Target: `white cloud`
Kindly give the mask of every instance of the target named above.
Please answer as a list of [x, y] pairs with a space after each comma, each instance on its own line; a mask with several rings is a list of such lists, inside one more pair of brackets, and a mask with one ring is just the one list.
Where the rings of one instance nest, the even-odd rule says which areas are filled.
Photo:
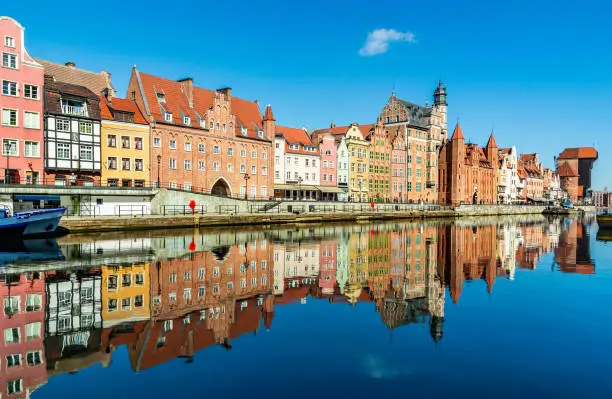
[[416, 42], [415, 35], [410, 32], [400, 32], [393, 29], [376, 29], [368, 34], [366, 41], [363, 47], [359, 51], [360, 56], [372, 56], [385, 53], [388, 51], [389, 45], [392, 42], [405, 42], [414, 43]]

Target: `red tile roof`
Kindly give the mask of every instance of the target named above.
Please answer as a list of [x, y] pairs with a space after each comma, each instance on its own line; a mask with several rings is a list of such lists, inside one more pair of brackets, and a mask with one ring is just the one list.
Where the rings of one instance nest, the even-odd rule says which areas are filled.
[[592, 147], [580, 147], [576, 148], [565, 148], [559, 156], [558, 159], [598, 159], [598, 153], [596, 149]]
[[107, 120], [114, 120], [113, 111], [120, 111], [132, 113], [134, 114], [134, 123], [138, 124], [142, 124], [146, 125], [148, 123], [144, 116], [140, 111], [138, 107], [135, 102], [131, 100], [114, 97], [111, 98], [110, 104], [105, 96], [100, 96], [100, 110], [102, 119]]
[[[342, 126], [314, 130], [313, 134], [330, 133], [336, 136], [342, 136], [346, 134], [352, 125]], [[366, 124], [362, 125], [357, 125], [365, 139], [370, 130], [374, 128], [374, 124]]]
[[272, 109], [270, 105], [267, 105], [265, 112], [265, 114], [263, 120], [265, 121], [272, 120], [270, 121], [275, 121], [275, 119], [273, 114]]
[[525, 162], [530, 162], [534, 161], [536, 157], [536, 153], [532, 153], [534, 154], [520, 154], [520, 159]]
[[96, 94], [98, 95], [103, 93], [104, 89], [109, 88], [114, 92], [115, 91], [110, 80], [110, 75], [108, 75], [108, 82], [105, 72], [98, 73], [87, 71], [74, 67], [70, 67], [65, 65], [54, 63], [39, 59], [35, 60], [43, 66], [45, 75], [53, 76], [56, 81], [64, 82], [86, 87]]
[[460, 126], [457, 122], [457, 125], [456, 125], [452, 135], [451, 140], [465, 139]]
[[[183, 126], [188, 126], [196, 128], [200, 128], [198, 117], [204, 115], [213, 105], [213, 99], [218, 92], [193, 86], [193, 108], [188, 101], [187, 94], [183, 89], [181, 82], [167, 79], [144, 73], [139, 72], [140, 78], [150, 113], [155, 121], [166, 123], [162, 109], [173, 114], [174, 125]], [[241, 127], [245, 127], [247, 131], [247, 137], [254, 139], [261, 139], [258, 135], [258, 131], [263, 130], [261, 114], [257, 103], [232, 96], [231, 102], [232, 106], [231, 112], [236, 116], [235, 136], [245, 137], [241, 132]], [[183, 124], [182, 115], [190, 117], [189, 125]], [[164, 102], [158, 102], [157, 93], [163, 94]]]
[[563, 163], [558, 167], [559, 176], [564, 177], [574, 177], [579, 175], [571, 168], [571, 167], [568, 163]]
[[293, 144], [313, 145], [309, 135], [306, 131], [300, 128], [296, 128], [288, 127], [277, 125], [276, 128], [276, 134], [282, 134], [285, 139], [288, 143]]

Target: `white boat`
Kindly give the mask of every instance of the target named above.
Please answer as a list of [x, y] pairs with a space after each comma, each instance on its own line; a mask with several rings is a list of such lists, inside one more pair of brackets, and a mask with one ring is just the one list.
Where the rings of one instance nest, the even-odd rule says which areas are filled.
[[67, 208], [37, 209], [19, 212], [11, 215], [9, 209], [5, 206], [0, 206], [0, 240], [4, 237], [9, 237], [9, 233], [13, 237], [19, 236], [48, 235], [55, 232], [62, 217]]

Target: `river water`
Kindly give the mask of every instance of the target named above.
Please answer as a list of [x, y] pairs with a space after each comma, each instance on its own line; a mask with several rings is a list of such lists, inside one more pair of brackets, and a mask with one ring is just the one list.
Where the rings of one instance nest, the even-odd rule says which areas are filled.
[[612, 393], [612, 353], [610, 341], [612, 314], [612, 251], [610, 245], [596, 240], [597, 226], [592, 219], [547, 219], [543, 217], [462, 219], [454, 223], [438, 222], [302, 226], [215, 230], [179, 230], [67, 236], [56, 240], [28, 241], [1, 251], [1, 296], [5, 304], [0, 323], [4, 333], [0, 356], [0, 393], [2, 398], [73, 398], [142, 397], [185, 398], [289, 397], [293, 398], [450, 397], [610, 397]]

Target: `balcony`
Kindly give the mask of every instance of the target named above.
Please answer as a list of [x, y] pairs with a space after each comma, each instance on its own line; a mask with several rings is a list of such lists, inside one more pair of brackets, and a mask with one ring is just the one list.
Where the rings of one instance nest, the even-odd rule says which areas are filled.
[[428, 188], [432, 188], [436, 186], [436, 182], [430, 180], [426, 182], [426, 187]]
[[88, 115], [87, 107], [83, 106], [66, 104], [62, 104], [61, 109], [62, 107], [62, 113], [67, 115], [82, 116], [87, 117]]

